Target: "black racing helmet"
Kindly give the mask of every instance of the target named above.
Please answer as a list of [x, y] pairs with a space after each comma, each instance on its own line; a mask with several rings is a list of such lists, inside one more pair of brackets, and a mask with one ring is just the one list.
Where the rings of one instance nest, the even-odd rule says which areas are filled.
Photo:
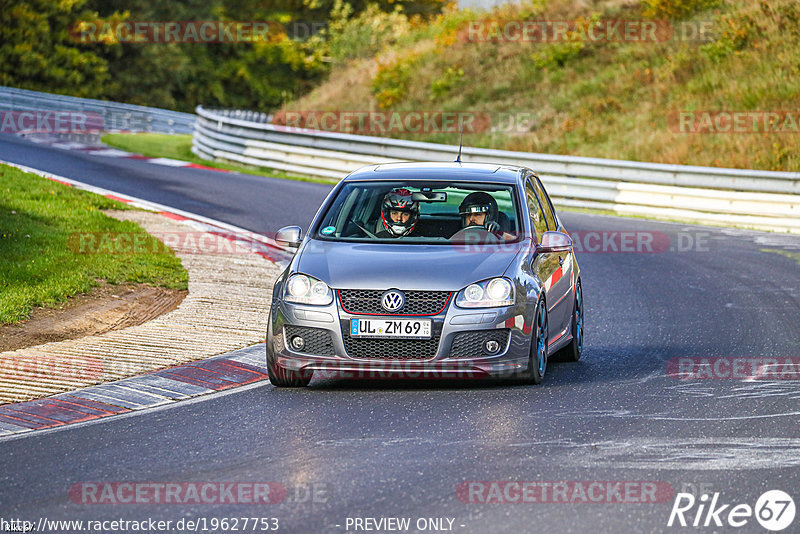
[[479, 191], [470, 194], [463, 200], [459, 207], [459, 213], [462, 218], [462, 225], [466, 227], [467, 216], [472, 213], [486, 213], [483, 226], [488, 229], [491, 223], [496, 223], [498, 219], [498, 208], [496, 200], [489, 194], [485, 192]]
[[[408, 189], [398, 188], [390, 191], [385, 195], [382, 204], [382, 221], [385, 228], [392, 236], [399, 237], [409, 235], [413, 230], [419, 218], [420, 211], [419, 202], [413, 200], [412, 193]], [[397, 211], [410, 213], [409, 219], [405, 222], [396, 222], [391, 219], [390, 211]]]

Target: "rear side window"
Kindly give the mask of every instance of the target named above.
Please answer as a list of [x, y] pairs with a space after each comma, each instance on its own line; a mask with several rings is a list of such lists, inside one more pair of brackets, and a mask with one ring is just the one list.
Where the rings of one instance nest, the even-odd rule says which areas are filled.
[[530, 182], [531, 181], [526, 181], [526, 198], [531, 219], [531, 224], [536, 235], [536, 242], [540, 244], [543, 233], [548, 230], [545, 216], [538, 198], [534, 189]]
[[538, 197], [541, 201], [542, 207], [549, 231], [553, 231], [557, 230], [557, 226], [552, 208], [541, 184], [537, 177], [535, 175], [531, 175], [528, 179], [532, 181]]
[[539, 196], [543, 200], [545, 215], [548, 219], [548, 224], [552, 224], [551, 230], [557, 230], [558, 226], [556, 213], [551, 200], [544, 187], [540, 179], [534, 175], [535, 181], [537, 185], [537, 190], [543, 193]]

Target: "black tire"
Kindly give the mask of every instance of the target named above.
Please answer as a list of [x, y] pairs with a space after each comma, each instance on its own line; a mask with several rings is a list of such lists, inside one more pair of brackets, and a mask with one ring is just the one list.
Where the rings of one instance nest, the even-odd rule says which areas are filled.
[[523, 380], [528, 383], [536, 385], [541, 383], [544, 377], [546, 371], [548, 356], [548, 315], [546, 305], [544, 299], [540, 298], [536, 308], [534, 328], [532, 334], [528, 366], [528, 368], [523, 375]]
[[279, 366], [275, 360], [273, 351], [270, 346], [272, 336], [268, 335], [267, 346], [267, 354], [266, 358], [268, 374], [270, 382], [276, 387], [303, 387], [307, 386], [313, 377], [313, 371], [295, 371], [286, 369]]
[[313, 372], [307, 372], [287, 370], [275, 364], [273, 364], [268, 366], [268, 373], [270, 381], [275, 387], [304, 387], [309, 384], [313, 376]]
[[558, 360], [566, 362], [576, 362], [580, 360], [582, 354], [583, 344], [584, 309], [581, 284], [580, 279], [576, 286], [576, 294], [571, 321], [572, 339], [568, 345], [561, 349], [558, 353]]

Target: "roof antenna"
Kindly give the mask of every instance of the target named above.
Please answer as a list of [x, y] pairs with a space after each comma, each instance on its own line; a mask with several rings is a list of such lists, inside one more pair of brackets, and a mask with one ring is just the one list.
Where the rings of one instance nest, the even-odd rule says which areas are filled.
[[463, 140], [463, 118], [461, 118], [460, 125], [460, 134], [459, 149], [457, 157], [455, 161], [455, 162], [460, 163], [461, 163], [461, 156]]

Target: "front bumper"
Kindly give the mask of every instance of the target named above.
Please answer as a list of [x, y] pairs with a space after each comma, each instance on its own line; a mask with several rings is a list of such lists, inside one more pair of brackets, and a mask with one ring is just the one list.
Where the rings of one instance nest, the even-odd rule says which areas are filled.
[[[525, 305], [497, 308], [468, 310], [457, 308], [451, 300], [439, 314], [423, 317], [431, 319], [433, 336], [430, 341], [384, 340], [374, 343], [369, 340], [359, 340], [357, 344], [349, 335], [350, 318], [366, 316], [346, 312], [336, 297], [333, 303], [327, 306], [309, 306], [283, 302], [279, 299], [273, 302], [268, 344], [274, 363], [289, 370], [315, 371], [320, 377], [359, 378], [385, 377], [390, 378], [458, 378], [511, 377], [526, 369], [529, 361], [531, 317], [526, 317]], [[297, 334], [308, 340], [302, 351], [293, 350], [287, 342]], [[483, 350], [483, 342], [488, 339], [497, 340], [501, 347], [494, 355]]]

